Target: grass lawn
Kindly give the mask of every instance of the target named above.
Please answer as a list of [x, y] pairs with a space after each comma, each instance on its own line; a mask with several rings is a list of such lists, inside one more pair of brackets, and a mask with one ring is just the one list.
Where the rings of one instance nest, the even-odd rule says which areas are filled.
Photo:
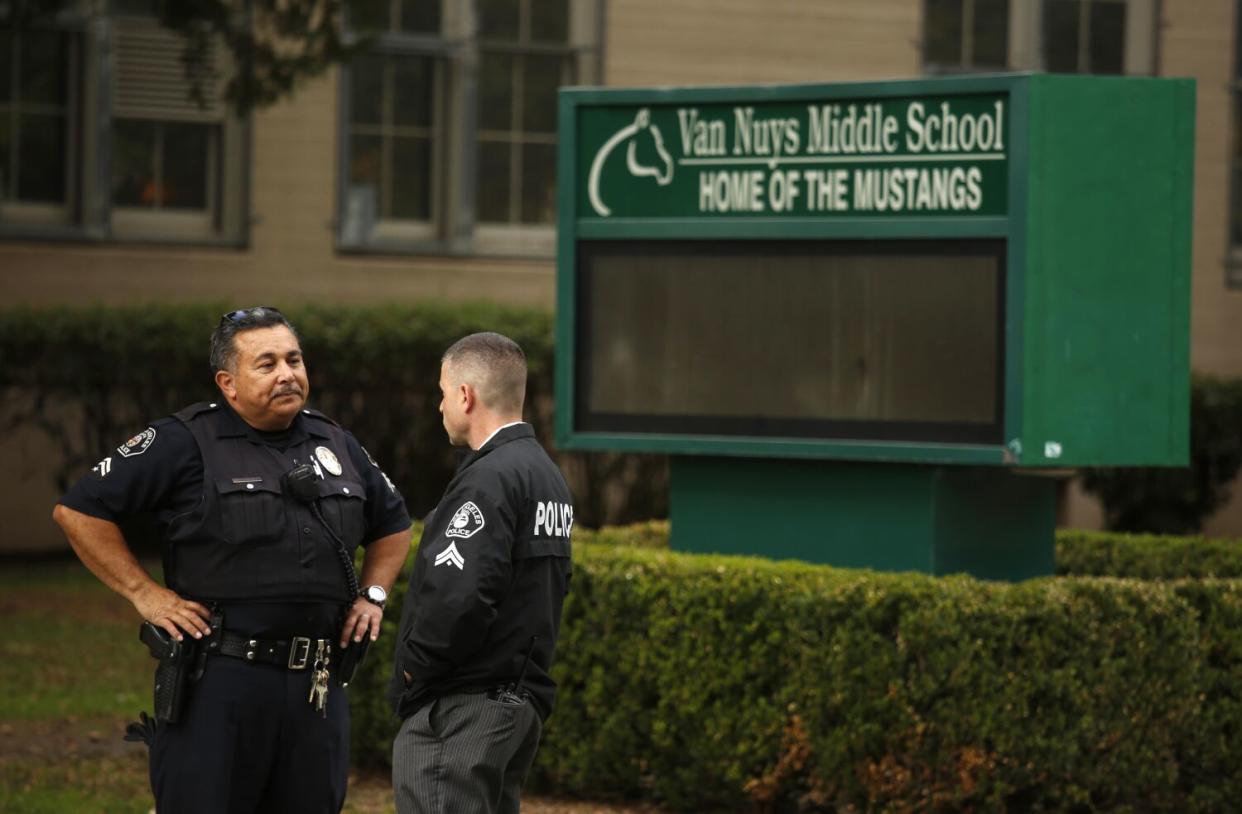
[[[141, 710], [151, 711], [151, 681], [155, 664], [137, 637], [139, 619], [129, 604], [102, 585], [76, 560], [22, 563], [7, 559], [0, 566], [0, 688], [0, 810], [13, 814], [65, 814], [69, 812], [105, 812], [109, 814], [146, 814], [154, 807], [148, 785], [146, 746], [122, 741], [125, 724]], [[351, 814], [388, 814], [394, 810], [388, 776], [352, 776], [345, 811]], [[656, 811], [651, 809], [527, 797], [522, 809], [531, 814], [621, 814]]]

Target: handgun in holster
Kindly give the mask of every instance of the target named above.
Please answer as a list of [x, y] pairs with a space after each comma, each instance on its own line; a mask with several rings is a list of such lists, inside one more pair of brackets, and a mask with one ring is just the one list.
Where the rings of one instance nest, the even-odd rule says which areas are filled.
[[146, 645], [152, 656], [158, 660], [154, 680], [154, 714], [157, 724], [176, 723], [179, 719], [183, 708], [190, 677], [195, 665], [197, 648], [193, 642], [178, 641], [165, 630], [149, 622], [145, 622], [141, 625], [139, 638]]
[[346, 687], [353, 681], [359, 666], [363, 663], [371, 642], [369, 636], [364, 636], [360, 642], [350, 642], [348, 647], [342, 652], [335, 671], [335, 679], [339, 686]]

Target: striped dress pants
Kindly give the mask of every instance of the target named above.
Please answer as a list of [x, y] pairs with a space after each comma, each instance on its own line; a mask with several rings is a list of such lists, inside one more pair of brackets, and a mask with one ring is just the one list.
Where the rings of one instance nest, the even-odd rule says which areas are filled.
[[485, 693], [447, 695], [426, 704], [403, 722], [393, 746], [393, 779], [397, 814], [516, 814], [519, 810], [521, 786], [533, 762], [543, 725], [532, 703], [515, 704], [489, 698]]

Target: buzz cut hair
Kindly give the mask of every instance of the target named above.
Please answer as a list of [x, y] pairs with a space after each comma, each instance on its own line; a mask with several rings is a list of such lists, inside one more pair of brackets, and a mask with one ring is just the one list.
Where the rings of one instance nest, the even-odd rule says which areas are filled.
[[283, 325], [290, 330], [296, 340], [300, 343], [300, 338], [296, 329], [280, 311], [271, 307], [259, 306], [254, 308], [237, 310], [225, 314], [211, 336], [209, 361], [213, 373], [224, 370], [235, 374], [238, 352], [235, 341], [236, 335], [246, 331]]
[[442, 356], [442, 364], [451, 371], [457, 382], [470, 384], [475, 390], [482, 404], [494, 412], [505, 415], [522, 415], [527, 377], [526, 357], [520, 346], [510, 338], [495, 332], [479, 332], [459, 339]]

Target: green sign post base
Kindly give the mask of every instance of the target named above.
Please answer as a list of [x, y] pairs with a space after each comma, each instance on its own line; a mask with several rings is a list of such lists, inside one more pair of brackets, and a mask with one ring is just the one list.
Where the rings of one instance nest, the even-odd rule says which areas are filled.
[[670, 488], [671, 546], [687, 552], [754, 555], [884, 571], [917, 571], [939, 575], [965, 572], [979, 578], [1014, 581], [1053, 573], [1054, 564], [1055, 479], [1046, 476], [1015, 474], [1003, 469], [815, 460], [759, 459], [676, 456], [671, 459]]

